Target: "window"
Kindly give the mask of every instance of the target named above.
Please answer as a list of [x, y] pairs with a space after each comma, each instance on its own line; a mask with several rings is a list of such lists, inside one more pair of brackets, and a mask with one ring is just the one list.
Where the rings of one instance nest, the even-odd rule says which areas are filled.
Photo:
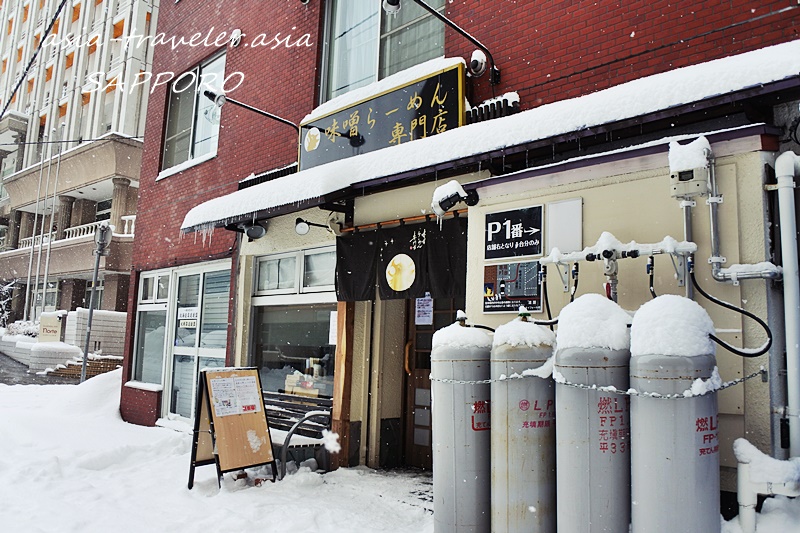
[[112, 207], [112, 199], [101, 201], [96, 203], [96, 215], [95, 219], [97, 222], [110, 219]]
[[257, 258], [253, 304], [252, 364], [258, 366], [264, 390], [298, 395], [331, 397], [333, 393], [333, 375], [335, 366], [337, 306], [334, 293], [335, 247], [326, 247]]
[[136, 381], [160, 385], [162, 384], [166, 329], [167, 325], [167, 302], [170, 276], [168, 272], [146, 274], [141, 277], [133, 362], [133, 379]]
[[332, 397], [335, 362], [335, 339], [331, 339], [331, 329], [336, 327], [336, 303], [322, 304], [255, 307], [255, 364], [259, 369], [263, 389], [268, 391], [310, 396]]
[[[368, 0], [336, 0], [330, 3], [328, 14], [327, 73], [323, 94], [326, 100], [330, 99], [430, 59], [443, 56], [445, 25], [411, 0], [403, 2], [402, 8], [396, 15], [387, 15], [381, 7], [381, 2]], [[444, 11], [444, 0], [429, 0], [428, 4], [440, 11]]]
[[335, 274], [335, 249], [328, 248], [270, 256], [258, 259], [255, 291], [256, 295], [305, 293], [333, 290]]
[[165, 129], [162, 164], [162, 169], [168, 169], [185, 162], [216, 154], [219, 130], [219, 123], [208, 118], [215, 104], [201, 93], [210, 85], [221, 84], [224, 74], [225, 54], [214, 58], [192, 70], [179, 75], [170, 87], [168, 93], [168, 108]]

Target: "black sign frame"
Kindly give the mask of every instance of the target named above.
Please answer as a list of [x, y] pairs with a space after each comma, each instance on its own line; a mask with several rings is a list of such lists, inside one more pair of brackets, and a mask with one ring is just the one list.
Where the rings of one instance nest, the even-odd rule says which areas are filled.
[[303, 170], [334, 161], [434, 135], [465, 124], [464, 87], [464, 65], [460, 63], [363, 100], [300, 125], [299, 169]]
[[485, 227], [484, 258], [487, 260], [529, 257], [541, 257], [543, 248], [543, 206], [542, 204], [519, 209], [486, 214]]

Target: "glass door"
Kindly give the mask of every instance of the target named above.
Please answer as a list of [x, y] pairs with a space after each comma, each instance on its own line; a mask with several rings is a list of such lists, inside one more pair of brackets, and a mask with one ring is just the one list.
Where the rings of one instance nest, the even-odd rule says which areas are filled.
[[178, 275], [177, 280], [177, 292], [172, 343], [171, 368], [171, 382], [169, 400], [169, 413], [190, 419], [194, 416], [195, 396], [199, 371], [205, 368], [224, 367], [227, 338], [228, 308], [230, 288], [230, 272], [225, 270], [214, 272]]
[[428, 470], [432, 469], [431, 384], [430, 380], [431, 364], [432, 336], [435, 331], [455, 322], [457, 311], [464, 308], [464, 297], [453, 299], [435, 299], [428, 303], [431, 309], [429, 313], [418, 313], [418, 306], [426, 304], [421, 301], [409, 300], [407, 336], [407, 342], [405, 346], [405, 369], [406, 375], [404, 424], [405, 428], [405, 442], [404, 459], [405, 465]]

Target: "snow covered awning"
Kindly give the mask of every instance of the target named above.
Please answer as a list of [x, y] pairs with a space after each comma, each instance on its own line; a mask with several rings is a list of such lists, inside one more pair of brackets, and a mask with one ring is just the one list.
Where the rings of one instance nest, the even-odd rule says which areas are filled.
[[[475, 162], [483, 154], [501, 153], [515, 147], [575, 132], [670, 110], [677, 113], [680, 107], [716, 97], [728, 98], [733, 93], [745, 92], [742, 99], [768, 90], [768, 84], [800, 85], [800, 40], [790, 42], [646, 77], [577, 98], [559, 101], [506, 117], [461, 127], [430, 137], [315, 167], [204, 202], [188, 211], [181, 226], [182, 231], [206, 230], [242, 221], [273, 217], [320, 205], [362, 188], [394, 181], [423, 170], [433, 171], [453, 167], [455, 163]], [[382, 85], [378, 82], [363, 91], [378, 91]]]

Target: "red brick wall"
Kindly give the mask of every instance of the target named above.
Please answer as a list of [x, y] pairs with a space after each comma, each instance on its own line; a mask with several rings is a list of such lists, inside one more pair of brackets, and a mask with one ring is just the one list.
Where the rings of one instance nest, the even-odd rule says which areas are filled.
[[120, 413], [123, 419], [127, 422], [140, 425], [153, 426], [160, 417], [161, 407], [161, 392], [142, 390], [123, 386], [121, 393], [121, 398]]
[[[738, 0], [696, 2], [687, 0], [580, 1], [566, 0], [544, 2], [447, 0], [447, 15], [484, 44], [491, 52], [502, 73], [502, 84], [494, 89], [497, 96], [509, 91], [519, 91], [523, 109], [592, 92], [648, 75], [800, 38], [800, 8], [775, 13], [796, 3], [779, 0], [757, 2]], [[446, 55], [469, 58], [475, 46], [449, 29], [446, 35]], [[493, 96], [486, 76], [478, 79], [470, 100], [476, 103]]]
[[[201, 261], [228, 255], [235, 238], [231, 232], [219, 230], [209, 239], [191, 235], [181, 238], [179, 228], [186, 212], [193, 206], [236, 189], [237, 182], [250, 174], [290, 163], [297, 159], [297, 137], [292, 128], [231, 104], [226, 105], [222, 111], [218, 154], [216, 158], [180, 173], [155, 182], [160, 167], [167, 85], [161, 85], [151, 94], [148, 106], [139, 202], [137, 209], [137, 240], [133, 255], [133, 270], [146, 270]], [[229, 96], [298, 123], [314, 107], [320, 2], [281, 1], [241, 0], [230, 2], [219, 0], [211, 2], [165, 2], [160, 9], [157, 30], [168, 37], [190, 36], [198, 32], [205, 36], [213, 25], [211, 42], [222, 32], [239, 28], [245, 34], [238, 48], [227, 47], [226, 74], [242, 72], [245, 82]], [[177, 75], [193, 67], [216, 52], [217, 47], [179, 45], [173, 52], [170, 45], [161, 44], [155, 47], [153, 73], [173, 72]], [[293, 44], [305, 33], [311, 34], [312, 47], [300, 46], [248, 46], [257, 35], [266, 34], [269, 40], [279, 32], [281, 37], [291, 35]]]

